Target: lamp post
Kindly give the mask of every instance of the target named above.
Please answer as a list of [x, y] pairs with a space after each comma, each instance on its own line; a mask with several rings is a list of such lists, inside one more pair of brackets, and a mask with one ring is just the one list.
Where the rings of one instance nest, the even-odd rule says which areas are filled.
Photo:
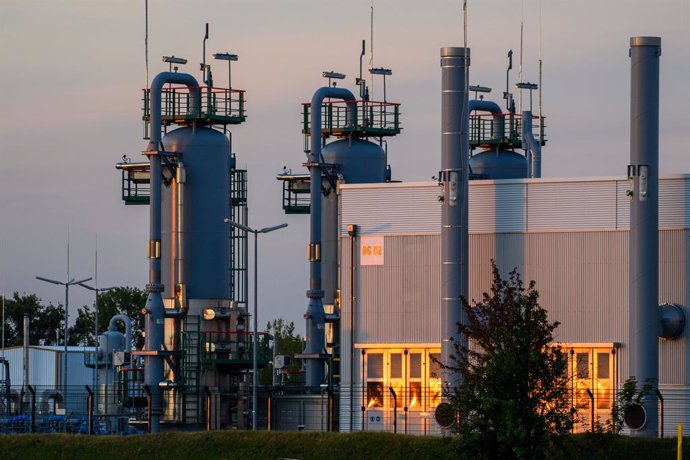
[[260, 229], [254, 229], [248, 226], [238, 223], [226, 218], [224, 222], [243, 231], [254, 234], [254, 308], [253, 331], [253, 366], [252, 399], [252, 430], [257, 431], [257, 405], [258, 371], [258, 303], [257, 299], [258, 289], [258, 234], [268, 233], [287, 227], [287, 223], [277, 225]]
[[73, 285], [80, 284], [91, 280], [93, 278], [90, 277], [77, 281], [73, 278], [69, 278], [68, 274], [68, 281], [63, 282], [38, 276], [34, 277], [38, 280], [53, 284], [65, 286], [65, 303], [64, 307], [65, 313], [65, 321], [63, 331], [64, 347], [63, 370], [63, 390], [64, 392], [63, 399], [65, 410], [65, 415], [67, 415], [66, 411], [67, 409], [67, 364], [68, 342], [68, 317], [69, 295], [69, 287]]
[[95, 305], [94, 338], [95, 339], [94, 346], [94, 388], [95, 394], [94, 398], [96, 402], [96, 413], [98, 413], [98, 407], [99, 401], [98, 397], [99, 389], [99, 370], [98, 347], [99, 313], [99, 294], [102, 292], [106, 292], [115, 288], [116, 287], [98, 288], [97, 275], [96, 276], [96, 287], [93, 287], [82, 282], [76, 283], [82, 287], [95, 292]]

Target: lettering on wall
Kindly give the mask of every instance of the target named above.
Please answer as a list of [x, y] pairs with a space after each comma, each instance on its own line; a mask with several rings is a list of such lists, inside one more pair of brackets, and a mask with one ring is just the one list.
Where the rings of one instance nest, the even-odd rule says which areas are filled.
[[367, 265], [384, 265], [384, 236], [362, 236], [360, 240], [360, 265], [364, 266]]

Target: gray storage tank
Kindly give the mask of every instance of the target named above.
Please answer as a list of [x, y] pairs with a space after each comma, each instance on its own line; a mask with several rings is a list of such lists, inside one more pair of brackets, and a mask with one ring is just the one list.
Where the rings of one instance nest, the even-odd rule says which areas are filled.
[[187, 299], [230, 299], [229, 266], [229, 227], [223, 220], [230, 215], [230, 179], [231, 175], [230, 144], [228, 137], [219, 131], [204, 127], [182, 127], [168, 133], [162, 140], [166, 151], [180, 154], [177, 177], [171, 178], [168, 186], [163, 188], [162, 199], [162, 278], [165, 289], [163, 294], [164, 300], [175, 297], [175, 285], [184, 284]]
[[526, 157], [514, 151], [498, 149], [483, 151], [472, 156], [469, 162], [471, 173], [479, 175], [483, 179], [520, 179], [528, 177], [528, 162]]

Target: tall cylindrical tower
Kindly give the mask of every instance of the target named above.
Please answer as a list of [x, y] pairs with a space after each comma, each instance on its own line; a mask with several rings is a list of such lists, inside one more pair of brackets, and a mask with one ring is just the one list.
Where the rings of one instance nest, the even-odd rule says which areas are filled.
[[[468, 217], [469, 107], [467, 86], [470, 61], [470, 48], [446, 47], [441, 49], [442, 87], [442, 154], [439, 180], [443, 188], [441, 243], [441, 336], [442, 362], [449, 365], [454, 349], [454, 344], [460, 342], [466, 346], [466, 339], [459, 334], [457, 324], [463, 320], [461, 297], [468, 297]], [[460, 384], [460, 374], [444, 368], [442, 375], [443, 388], [451, 390]]]
[[659, 128], [659, 58], [661, 54], [661, 39], [657, 37], [631, 37], [630, 42], [631, 72], [630, 164], [628, 168], [628, 175], [632, 185], [630, 208], [629, 265], [630, 353], [630, 375], [635, 377], [641, 386], [648, 382], [652, 384], [652, 391], [641, 400], [646, 413], [646, 422], [642, 428], [631, 432], [642, 436], [656, 436], [658, 431], [658, 401], [655, 391], [658, 386], [658, 338], [660, 331], [658, 288], [658, 190], [659, 158], [658, 148]]

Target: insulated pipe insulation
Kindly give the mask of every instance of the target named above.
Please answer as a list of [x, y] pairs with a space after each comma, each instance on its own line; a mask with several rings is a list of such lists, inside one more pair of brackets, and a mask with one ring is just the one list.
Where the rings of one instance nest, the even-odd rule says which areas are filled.
[[630, 155], [628, 174], [632, 187], [630, 206], [629, 269], [629, 307], [630, 375], [635, 377], [640, 387], [647, 382], [652, 383], [652, 389], [641, 401], [646, 413], [646, 424], [639, 430], [630, 430], [633, 435], [651, 437], [656, 436], [658, 431], [658, 399], [655, 391], [658, 387], [658, 337], [661, 329], [658, 290], [659, 263], [658, 242], [659, 213], [658, 207], [659, 123], [659, 60], [661, 53], [661, 39], [657, 37], [630, 37], [631, 74]]
[[[468, 238], [469, 126], [469, 108], [467, 81], [470, 58], [470, 48], [448, 47], [441, 49], [442, 87], [442, 117], [441, 121], [442, 143], [441, 170], [439, 176], [440, 183], [443, 187], [441, 242], [441, 335], [442, 363], [449, 365], [455, 349], [454, 344], [459, 342], [461, 346], [467, 346], [467, 338], [460, 335], [457, 324], [467, 322], [462, 310], [461, 297], [468, 298]], [[442, 382], [444, 391], [451, 391], [461, 383], [460, 374], [449, 369], [442, 369]]]
[[320, 253], [321, 237], [321, 209], [322, 205], [321, 174], [321, 106], [325, 98], [341, 99], [347, 102], [347, 121], [349, 125], [356, 123], [356, 104], [354, 94], [345, 88], [322, 87], [314, 93], [311, 102], [310, 125], [311, 129], [310, 150], [308, 167], [310, 172], [311, 185], [310, 190], [310, 242], [308, 251], [310, 264], [310, 281], [307, 293], [309, 304], [305, 314], [307, 339], [304, 354], [312, 356], [305, 358], [305, 388], [317, 388], [324, 382], [324, 362], [321, 355], [325, 353], [325, 316], [322, 300], [324, 294], [321, 284], [321, 257]]
[[158, 432], [160, 428], [160, 416], [162, 412], [162, 392], [158, 384], [163, 380], [164, 366], [164, 357], [158, 354], [162, 349], [164, 338], [164, 323], [165, 313], [161, 293], [163, 289], [161, 282], [161, 196], [162, 192], [161, 163], [161, 93], [165, 84], [184, 84], [190, 89], [192, 111], [197, 114], [200, 110], [200, 91], [197, 80], [189, 74], [164, 72], [157, 75], [152, 82], [149, 95], [150, 105], [150, 141], [144, 154], [150, 158], [150, 237], [148, 247], [149, 269], [149, 283], [147, 287], [148, 295], [146, 305], [146, 334], [145, 349], [153, 354], [145, 355], [145, 383], [151, 390], [151, 432]]

